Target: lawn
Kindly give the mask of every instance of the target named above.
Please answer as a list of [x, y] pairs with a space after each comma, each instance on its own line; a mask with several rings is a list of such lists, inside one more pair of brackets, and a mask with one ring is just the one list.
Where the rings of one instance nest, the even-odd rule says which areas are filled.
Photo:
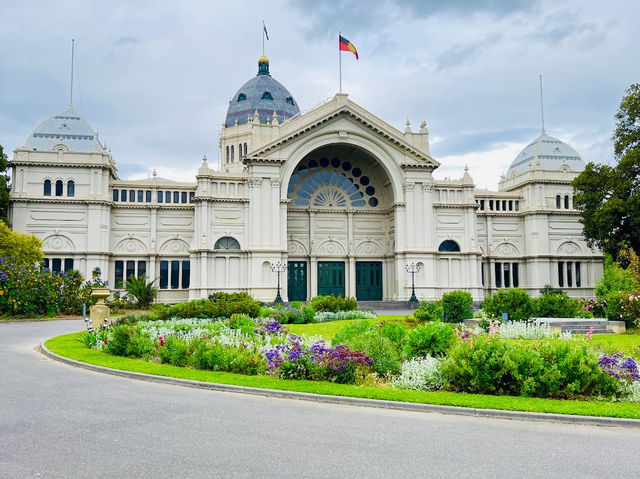
[[[331, 340], [342, 328], [349, 324], [354, 322], [354, 320], [344, 320], [340, 321], [333, 321], [320, 323], [304, 324], [288, 324], [284, 326], [293, 334], [304, 334], [308, 337], [319, 336], [327, 340]], [[381, 315], [374, 319], [362, 320], [372, 323], [378, 323], [382, 321], [393, 322], [401, 322], [410, 326], [415, 324], [415, 320], [410, 316], [400, 315]]]
[[[83, 333], [79, 332], [51, 338], [44, 344], [53, 352], [66, 357], [91, 364], [118, 369], [162, 376], [217, 383], [330, 395], [420, 403], [517, 411], [521, 411], [640, 419], [640, 404], [604, 401], [574, 401], [505, 396], [495, 396], [446, 392], [429, 392], [393, 389], [389, 387], [368, 387], [315, 381], [287, 380], [265, 376], [250, 376], [177, 367], [115, 356], [88, 348], [79, 340]], [[324, 324], [306, 326], [324, 326], [326, 334], [336, 334]]]

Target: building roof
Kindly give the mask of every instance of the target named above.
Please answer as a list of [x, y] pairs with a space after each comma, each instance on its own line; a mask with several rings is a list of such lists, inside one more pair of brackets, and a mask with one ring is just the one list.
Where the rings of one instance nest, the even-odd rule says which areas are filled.
[[585, 163], [577, 152], [570, 146], [562, 141], [550, 136], [543, 130], [539, 137], [526, 146], [516, 157], [511, 164], [506, 174], [507, 178], [523, 173], [531, 169], [535, 169], [551, 171], [557, 171], [565, 167], [577, 172], [583, 171], [585, 167]]
[[260, 123], [266, 123], [271, 120], [275, 111], [280, 122], [292, 117], [300, 112], [298, 105], [289, 91], [269, 74], [269, 59], [263, 54], [258, 61], [258, 73], [241, 87], [230, 100], [224, 126], [229, 127], [235, 124], [246, 124], [257, 110], [260, 118]]
[[53, 150], [55, 146], [61, 144], [67, 147], [71, 152], [87, 153], [98, 152], [102, 151], [102, 146], [99, 141], [97, 134], [85, 119], [75, 112], [72, 105], [71, 105], [63, 112], [52, 116], [46, 119], [36, 126], [30, 133], [25, 142], [24, 147], [33, 150], [44, 151]]

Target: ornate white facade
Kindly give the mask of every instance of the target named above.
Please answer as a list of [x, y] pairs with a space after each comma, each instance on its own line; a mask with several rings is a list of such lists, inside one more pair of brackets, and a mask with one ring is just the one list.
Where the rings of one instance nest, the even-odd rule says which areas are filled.
[[261, 57], [258, 78], [250, 80], [232, 99], [220, 136], [221, 168], [213, 170], [204, 157], [194, 183], [180, 183], [155, 177], [144, 181], [119, 180], [112, 153], [100, 143], [94, 131], [72, 108], [39, 124], [13, 156], [10, 219], [15, 230], [40, 236], [49, 267], [58, 270], [74, 268], [86, 276], [98, 265], [116, 288], [132, 273], [158, 279], [160, 301], [171, 302], [204, 297], [215, 291], [244, 291], [261, 300], [270, 301], [276, 294], [276, 275], [269, 266], [277, 259], [290, 265], [282, 280], [283, 299], [307, 299], [318, 294], [342, 294], [364, 300], [407, 300], [411, 293], [411, 279], [405, 268], [410, 262], [422, 266], [414, 279], [417, 297], [432, 300], [453, 289], [465, 289], [477, 300], [500, 287], [520, 286], [534, 295], [547, 284], [565, 289], [571, 296], [589, 296], [602, 272], [602, 254], [587, 247], [572, 199], [571, 181], [585, 165], [573, 148], [543, 133], [518, 155], [496, 192], [476, 189], [467, 170], [459, 180], [435, 180], [431, 174], [440, 164], [429, 153], [429, 134], [424, 121], [417, 132], [396, 129], [341, 94], [303, 115], [286, 89], [270, 77], [267, 57]]

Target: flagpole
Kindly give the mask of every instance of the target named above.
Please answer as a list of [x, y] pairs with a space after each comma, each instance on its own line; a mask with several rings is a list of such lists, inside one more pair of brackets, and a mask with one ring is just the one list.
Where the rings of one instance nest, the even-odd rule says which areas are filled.
[[342, 87], [341, 68], [341, 60], [340, 41], [341, 32], [339, 30], [339, 46], [338, 50], [339, 58], [339, 93], [342, 93]]
[[262, 41], [262, 52], [264, 56], [265, 50], [265, 26], [264, 21], [263, 19], [263, 24]]

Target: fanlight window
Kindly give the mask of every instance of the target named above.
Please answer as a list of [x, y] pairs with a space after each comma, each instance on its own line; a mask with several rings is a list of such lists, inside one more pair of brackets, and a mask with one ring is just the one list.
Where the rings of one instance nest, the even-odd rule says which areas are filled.
[[319, 159], [311, 159], [299, 165], [296, 171], [291, 177], [288, 189], [288, 198], [292, 200], [292, 205], [299, 207], [328, 208], [362, 208], [367, 206], [374, 208], [378, 206], [379, 202], [376, 196], [376, 188], [370, 184], [370, 178], [362, 173], [359, 168], [352, 168], [352, 164], [348, 161], [343, 161], [338, 158], [330, 159], [323, 157]]
[[262, 96], [261, 98], [265, 100], [273, 100], [272, 94], [269, 91], [265, 91]]
[[444, 240], [440, 245], [438, 249], [439, 252], [460, 252], [460, 248], [458, 244], [454, 241], [450, 240]]
[[237, 251], [240, 250], [240, 246], [237, 240], [231, 237], [226, 236], [219, 239], [215, 244], [214, 249], [219, 250]]
[[241, 93], [238, 95], [237, 102], [246, 101], [247, 98], [246, 95], [247, 94]]

